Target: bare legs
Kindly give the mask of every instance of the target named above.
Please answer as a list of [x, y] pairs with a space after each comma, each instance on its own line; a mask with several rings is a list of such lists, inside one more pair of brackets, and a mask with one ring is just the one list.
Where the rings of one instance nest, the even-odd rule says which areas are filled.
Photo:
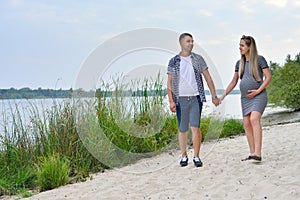
[[260, 120], [261, 120], [261, 113], [256, 111], [252, 111], [249, 115], [243, 117], [244, 125], [244, 127], [247, 138], [248, 143], [250, 152], [250, 154], [254, 154], [257, 156], [261, 157], [262, 141], [262, 128]]
[[182, 156], [187, 156], [186, 148], [187, 144], [187, 132], [179, 132], [178, 138], [181, 151]]
[[[195, 127], [191, 127], [192, 133], [192, 138], [194, 150], [194, 157], [199, 157], [200, 152], [200, 148], [201, 144], [202, 136], [200, 129], [201, 128]], [[179, 137], [178, 135], [179, 143], [180, 147], [182, 156], [187, 156], [186, 148], [187, 144], [187, 132], [179, 132]]]
[[244, 123], [244, 127], [247, 138], [248, 143], [250, 152], [250, 154], [254, 154], [255, 150], [254, 151], [255, 147], [253, 134], [253, 130], [250, 119], [250, 114], [246, 116], [245, 115], [243, 119]]

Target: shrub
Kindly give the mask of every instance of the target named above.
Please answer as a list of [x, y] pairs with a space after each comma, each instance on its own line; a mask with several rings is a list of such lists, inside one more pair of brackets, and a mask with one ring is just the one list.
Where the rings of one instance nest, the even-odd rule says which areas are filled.
[[237, 135], [244, 132], [243, 123], [241, 121], [234, 119], [228, 119], [226, 120], [225, 121], [223, 127], [222, 132], [220, 136], [221, 137], [228, 137], [233, 135]]
[[273, 80], [268, 88], [269, 102], [274, 104], [278, 106], [281, 106], [289, 108], [300, 109], [300, 78], [299, 80], [300, 74], [300, 54], [295, 56], [295, 60], [291, 60], [289, 55], [287, 58], [285, 64], [281, 67], [277, 64], [271, 64], [272, 73], [273, 77]]
[[62, 159], [58, 154], [56, 155], [51, 155], [47, 157], [43, 157], [37, 167], [37, 180], [39, 188], [42, 191], [48, 190], [64, 185], [68, 182], [69, 167], [69, 163], [66, 159]]
[[233, 135], [237, 135], [244, 132], [243, 124], [240, 120], [234, 119], [227, 119], [223, 120], [212, 118], [214, 117], [208, 116], [210, 117], [205, 117], [201, 119], [201, 124], [202, 140], [204, 141], [226, 137], [232, 136]]

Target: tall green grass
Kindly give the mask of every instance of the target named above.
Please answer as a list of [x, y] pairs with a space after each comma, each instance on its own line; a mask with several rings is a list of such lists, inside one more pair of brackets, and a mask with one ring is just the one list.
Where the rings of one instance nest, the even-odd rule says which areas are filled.
[[[1, 128], [0, 139], [0, 195], [24, 194], [26, 196], [31, 195], [25, 190], [41, 191], [51, 189], [67, 183], [72, 183], [85, 180], [91, 173], [99, 172], [112, 167], [117, 167], [134, 162], [141, 158], [155, 155], [167, 149], [177, 147], [177, 123], [175, 115], [166, 112], [167, 105], [162, 101], [165, 97], [161, 78], [158, 76], [155, 80], [148, 79], [138, 82], [125, 83], [122, 78], [116, 78], [111, 84], [103, 83], [97, 93], [96, 99], [70, 99], [59, 103], [53, 99], [53, 106], [48, 109], [29, 102], [29, 107], [25, 108], [18, 104], [10, 104], [9, 111], [2, 111], [3, 124]], [[202, 130], [205, 140], [220, 137], [220, 130], [223, 130], [221, 137], [242, 132], [241, 124], [234, 121], [219, 121], [208, 117], [202, 119], [201, 124]], [[41, 113], [41, 109], [46, 111]]]
[[[101, 93], [99, 99], [97, 107], [97, 115], [99, 120], [99, 124], [108, 138], [116, 145], [126, 151], [137, 153], [155, 152], [165, 147], [174, 137], [177, 131], [174, 117], [170, 116], [165, 110], [167, 105], [164, 105], [162, 93], [162, 85], [158, 76], [158, 79], [154, 81], [146, 79], [142, 82], [145, 84], [131, 82], [131, 87], [123, 83], [125, 81], [118, 79], [113, 81], [113, 88], [115, 88], [115, 92], [108, 99], [105, 91], [110, 91], [112, 88], [106, 88], [102, 89], [103, 93]], [[133, 88], [134, 86], [138, 86], [134, 92], [128, 94], [129, 88]]]
[[[37, 190], [41, 189], [48, 188], [39, 184], [37, 173], [37, 163], [40, 163], [40, 160], [50, 160], [54, 155], [58, 155], [63, 159], [68, 161], [68, 173], [70, 183], [78, 180], [82, 180], [90, 174], [88, 173], [104, 170], [106, 167], [90, 154], [83, 144], [77, 131], [77, 127], [76, 114], [79, 113], [78, 102], [63, 102], [59, 104], [54, 100], [52, 108], [44, 112], [40, 112], [38, 106], [32, 104], [27, 108], [23, 108], [16, 104], [10, 106], [11, 115], [3, 118], [7, 119], [11, 118], [11, 121], [5, 120], [2, 130], [0, 144], [0, 161], [1, 165], [0, 174], [0, 185], [1, 191], [0, 195], [12, 195], [21, 192], [24, 188]], [[25, 114], [29, 115], [29, 121], [24, 119]], [[6, 112], [2, 115], [8, 115]], [[38, 176], [40, 180], [42, 175]], [[60, 170], [55, 168], [52, 170]]]
[[40, 161], [37, 166], [37, 183], [39, 186], [41, 191], [49, 190], [66, 184], [68, 182], [69, 168], [69, 161], [65, 159], [61, 159], [59, 154], [55, 155], [51, 155], [47, 157], [43, 157]]
[[[93, 141], [98, 144], [91, 148], [93, 152], [103, 152], [101, 155], [97, 154], [96, 156], [109, 163], [110, 166], [118, 167], [135, 161], [141, 158], [154, 155], [170, 147], [177, 135], [177, 128], [175, 116], [168, 114], [165, 110], [163, 90], [160, 78], [154, 80], [146, 79], [142, 81], [142, 85], [139, 81], [126, 82], [122, 77], [118, 77], [112, 81], [111, 85], [103, 83], [100, 88], [96, 110], [99, 124], [101, 130], [98, 130], [104, 135], [89, 136], [90, 139], [94, 137]], [[97, 141], [102, 141], [108, 139], [108, 143], [101, 144]], [[98, 146], [102, 146], [109, 149], [109, 151], [104, 151]], [[110, 151], [112, 153], [107, 155]], [[94, 146], [92, 144], [88, 146]]]

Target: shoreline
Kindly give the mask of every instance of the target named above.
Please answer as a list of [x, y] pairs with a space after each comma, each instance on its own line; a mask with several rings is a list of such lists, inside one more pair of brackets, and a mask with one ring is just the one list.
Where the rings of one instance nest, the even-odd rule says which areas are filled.
[[300, 122], [281, 125], [272, 125], [263, 127], [263, 162], [247, 161], [241, 163], [240, 159], [246, 156], [248, 151], [248, 147], [245, 135], [241, 135], [203, 143], [201, 150], [201, 157], [205, 165], [200, 168], [195, 168], [191, 160], [192, 154], [192, 149], [188, 151], [190, 161], [188, 166], [183, 168], [179, 167], [179, 150], [173, 150], [151, 158], [143, 159], [134, 164], [117, 169], [105, 170], [105, 173], [92, 174], [92, 180], [68, 185], [51, 190], [39, 193], [27, 199], [117, 199], [121, 198], [126, 199], [228, 199], [297, 199], [300, 197], [299, 188], [300, 187], [299, 162], [294, 162], [300, 159], [299, 153], [300, 147], [299, 138]]
[[261, 120], [262, 124], [262, 126], [276, 125], [292, 123], [300, 122], [300, 113], [299, 111], [295, 111], [292, 109], [285, 108], [279, 107], [273, 108], [275, 107], [266, 107], [266, 110], [263, 115]]

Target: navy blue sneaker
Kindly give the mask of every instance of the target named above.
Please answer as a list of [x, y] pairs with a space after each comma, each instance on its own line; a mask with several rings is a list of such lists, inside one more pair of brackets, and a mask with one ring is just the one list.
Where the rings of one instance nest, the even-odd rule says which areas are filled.
[[194, 157], [193, 160], [195, 166], [198, 167], [202, 167], [203, 164], [200, 158], [198, 157]]
[[180, 166], [183, 167], [188, 165], [188, 157], [186, 156], [182, 156], [180, 163]]

